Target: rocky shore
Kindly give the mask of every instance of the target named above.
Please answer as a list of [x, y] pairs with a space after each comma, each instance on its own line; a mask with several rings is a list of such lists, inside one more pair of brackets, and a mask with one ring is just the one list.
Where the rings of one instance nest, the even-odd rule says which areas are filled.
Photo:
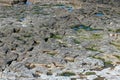
[[[105, 3], [99, 2], [92, 2], [92, 0], [81, 0], [81, 5], [77, 7], [71, 4], [60, 4], [56, 3], [52, 4], [44, 3], [39, 2], [35, 4], [16, 4], [12, 6], [1, 6], [0, 9], [0, 80], [120, 80], [120, 9], [119, 0], [109, 0], [113, 3], [106, 3], [102, 0]], [[95, 0], [93, 1], [99, 1]]]

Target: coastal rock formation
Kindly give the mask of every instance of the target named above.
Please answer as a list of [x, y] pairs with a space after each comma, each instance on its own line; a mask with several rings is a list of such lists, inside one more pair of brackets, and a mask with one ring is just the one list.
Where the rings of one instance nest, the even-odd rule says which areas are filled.
[[[38, 2], [34, 4], [27, 5], [27, 2], [25, 5], [17, 4], [13, 6], [6, 6], [8, 7], [2, 6], [0, 8], [0, 79], [3, 80], [78, 80], [109, 80], [113, 79], [116, 80], [120, 80], [120, 75], [119, 77], [120, 71], [120, 10], [118, 6], [114, 6], [109, 4], [107, 4], [100, 2], [98, 3], [99, 0], [93, 0], [97, 2], [92, 2], [92, 0], [78, 0], [81, 1], [80, 7], [75, 8], [73, 4], [65, 2], [62, 4], [57, 2], [57, 0], [53, 4], [49, 1], [53, 1], [55, 0], [50, 0], [46, 2], [48, 0], [37, 0]], [[71, 1], [69, 0], [60, 0], [63, 1]], [[114, 4], [119, 4], [115, 2]], [[31, 1], [33, 0], [28, 0]], [[75, 3], [78, 4], [80, 3]]]
[[21, 3], [21, 2], [24, 3], [28, 0], [0, 0], [0, 5], [8, 5], [9, 6], [14, 4]]

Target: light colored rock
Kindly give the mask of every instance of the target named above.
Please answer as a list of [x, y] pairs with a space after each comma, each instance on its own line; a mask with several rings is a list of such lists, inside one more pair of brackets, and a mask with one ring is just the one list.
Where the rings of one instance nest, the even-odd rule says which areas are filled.
[[108, 68], [104, 69], [101, 71], [96, 71], [96, 74], [102, 77], [104, 77], [108, 80], [119, 80], [120, 78], [120, 74], [119, 76], [120, 72], [120, 66], [115, 66], [115, 68], [114, 69]]
[[64, 58], [66, 61], [73, 62], [74, 62], [74, 58], [72, 57], [66, 57]]

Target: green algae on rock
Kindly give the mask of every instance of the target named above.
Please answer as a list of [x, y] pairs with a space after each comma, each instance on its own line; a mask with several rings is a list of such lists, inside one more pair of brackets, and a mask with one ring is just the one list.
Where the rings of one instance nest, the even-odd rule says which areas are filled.
[[97, 73], [93, 72], [87, 72], [84, 74], [89, 75], [95, 75]]
[[61, 76], [75, 76], [75, 73], [71, 72], [67, 72], [69, 71], [65, 72], [64, 72], [59, 75]]
[[120, 60], [120, 55], [112, 55], [114, 56]]

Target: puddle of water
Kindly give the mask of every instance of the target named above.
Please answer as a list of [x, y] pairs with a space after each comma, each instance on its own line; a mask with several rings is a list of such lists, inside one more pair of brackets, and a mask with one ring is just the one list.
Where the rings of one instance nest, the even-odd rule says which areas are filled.
[[102, 13], [96, 13], [95, 16], [99, 16], [100, 17], [105, 15]]
[[24, 16], [23, 18], [20, 18], [20, 20], [21, 22], [25, 20]]
[[57, 7], [64, 9], [67, 7], [63, 5], [62, 5]]
[[73, 10], [73, 7], [70, 6], [60, 5], [55, 6], [58, 8], [65, 9], [70, 12], [74, 11]]
[[68, 7], [67, 9], [70, 13], [71, 11], [72, 13], [73, 9], [72, 7]]
[[26, 5], [30, 6], [28, 5], [32, 5], [33, 4], [29, 1], [27, 1], [26, 4]]
[[80, 25], [79, 28], [82, 29], [89, 31], [93, 29], [89, 27], [90, 26]]
[[77, 31], [81, 29], [85, 29], [83, 30], [89, 31], [93, 29], [88, 26], [83, 25], [79, 25], [72, 28], [73, 29], [76, 31]]
[[83, 29], [87, 31], [103, 31], [103, 29], [94, 29], [89, 26], [81, 25], [76, 26], [72, 27], [73, 30], [77, 31], [81, 29]]

